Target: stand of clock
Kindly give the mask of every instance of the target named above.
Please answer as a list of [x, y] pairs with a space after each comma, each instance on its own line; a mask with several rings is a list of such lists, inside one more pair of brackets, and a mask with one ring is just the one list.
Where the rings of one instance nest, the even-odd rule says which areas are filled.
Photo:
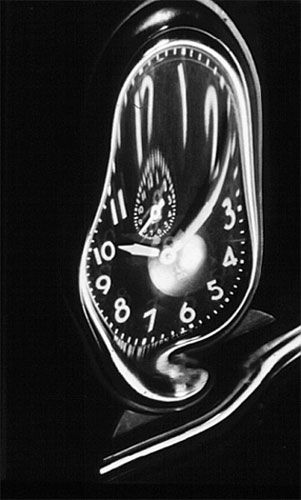
[[[112, 36], [106, 57], [114, 60], [114, 54], [129, 40], [116, 88], [106, 179], [98, 208], [84, 245], [79, 271], [79, 288], [95, 358], [112, 390], [128, 407], [115, 432], [115, 451], [106, 457], [100, 469], [102, 475], [131, 466], [141, 459], [194, 437], [224, 421], [255, 393], [265, 380], [298, 356], [301, 331], [297, 329], [275, 339], [271, 315], [248, 309], [260, 277], [263, 243], [261, 193], [261, 161], [262, 127], [260, 86], [254, 63], [245, 42], [227, 15], [210, 0], [182, 2], [147, 2], [139, 6]], [[252, 332], [252, 343], [245, 334]], [[259, 328], [260, 338], [254, 334]]]

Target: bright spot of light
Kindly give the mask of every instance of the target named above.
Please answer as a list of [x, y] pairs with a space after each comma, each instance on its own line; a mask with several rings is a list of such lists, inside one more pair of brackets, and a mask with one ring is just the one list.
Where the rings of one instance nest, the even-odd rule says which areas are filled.
[[188, 242], [185, 246], [181, 251], [179, 256], [179, 260], [178, 262], [181, 269], [186, 272], [190, 274], [199, 269], [203, 263], [206, 257], [207, 251], [205, 243], [203, 239], [197, 235], [194, 235]]
[[151, 280], [155, 287], [165, 294], [173, 296], [180, 296], [189, 291], [191, 292], [199, 287], [200, 272], [205, 262], [207, 255], [207, 249], [205, 241], [200, 236], [195, 234], [189, 240], [183, 248], [177, 252], [173, 248], [166, 247], [162, 252], [159, 258], [155, 259], [149, 259], [148, 264], [148, 268]]
[[176, 10], [172, 8], [164, 8], [166, 9], [161, 9], [156, 12], [148, 18], [147, 19], [140, 27], [138, 31], [139, 32], [143, 31], [157, 24], [165, 23], [168, 25], [169, 21], [175, 16]]

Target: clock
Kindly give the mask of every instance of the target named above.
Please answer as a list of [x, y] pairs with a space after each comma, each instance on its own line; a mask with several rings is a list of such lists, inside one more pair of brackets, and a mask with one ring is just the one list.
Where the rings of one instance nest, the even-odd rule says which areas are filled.
[[209, 33], [187, 27], [163, 29], [140, 47], [126, 67], [115, 102], [106, 177], [96, 214], [85, 241], [80, 264], [79, 287], [82, 304], [97, 351], [115, 391], [131, 405], [158, 411], [184, 408], [198, 400], [210, 387], [210, 373], [189, 354], [190, 349], [204, 349], [231, 331], [246, 311], [257, 285], [260, 272], [262, 246], [261, 223], [260, 162], [258, 158], [259, 130], [254, 125], [254, 106], [258, 110], [258, 100], [254, 102], [254, 88], [258, 90], [257, 75], [253, 70], [251, 88], [241, 64], [226, 44]]

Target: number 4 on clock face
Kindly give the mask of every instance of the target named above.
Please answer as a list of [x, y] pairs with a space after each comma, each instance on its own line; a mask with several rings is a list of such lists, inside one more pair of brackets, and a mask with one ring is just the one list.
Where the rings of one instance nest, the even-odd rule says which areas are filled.
[[234, 266], [236, 266], [238, 261], [239, 260], [235, 257], [234, 252], [231, 246], [229, 245], [228, 245], [225, 253], [222, 265], [225, 267]]

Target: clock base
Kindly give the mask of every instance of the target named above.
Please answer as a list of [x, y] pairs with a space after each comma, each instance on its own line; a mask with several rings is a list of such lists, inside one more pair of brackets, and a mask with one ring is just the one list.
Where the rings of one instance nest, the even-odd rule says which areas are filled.
[[145, 466], [146, 462], [158, 456], [159, 452], [171, 452], [180, 444], [190, 443], [193, 438], [207, 438], [221, 430], [239, 416], [242, 410], [248, 407], [248, 403], [259, 390], [265, 387], [267, 381], [300, 355], [301, 327], [280, 335], [273, 317], [260, 311], [250, 310], [243, 321], [221, 345], [216, 345], [201, 355], [206, 357], [206, 366], [211, 366], [212, 385], [206, 396], [191, 408], [162, 415], [155, 415], [137, 413], [131, 410], [124, 411], [112, 436], [112, 449], [110, 455], [103, 458], [99, 473], [106, 480], [122, 475], [139, 466]]
[[[113, 438], [115, 441], [122, 436], [126, 435], [133, 430], [142, 427], [163, 417], [162, 415], [158, 415], [142, 413], [131, 410], [125, 410], [122, 414], [113, 434]], [[266, 313], [254, 309], [250, 309], [245, 317], [239, 325], [232, 332], [230, 336], [231, 339], [247, 334], [270, 324], [275, 321], [274, 317]]]

